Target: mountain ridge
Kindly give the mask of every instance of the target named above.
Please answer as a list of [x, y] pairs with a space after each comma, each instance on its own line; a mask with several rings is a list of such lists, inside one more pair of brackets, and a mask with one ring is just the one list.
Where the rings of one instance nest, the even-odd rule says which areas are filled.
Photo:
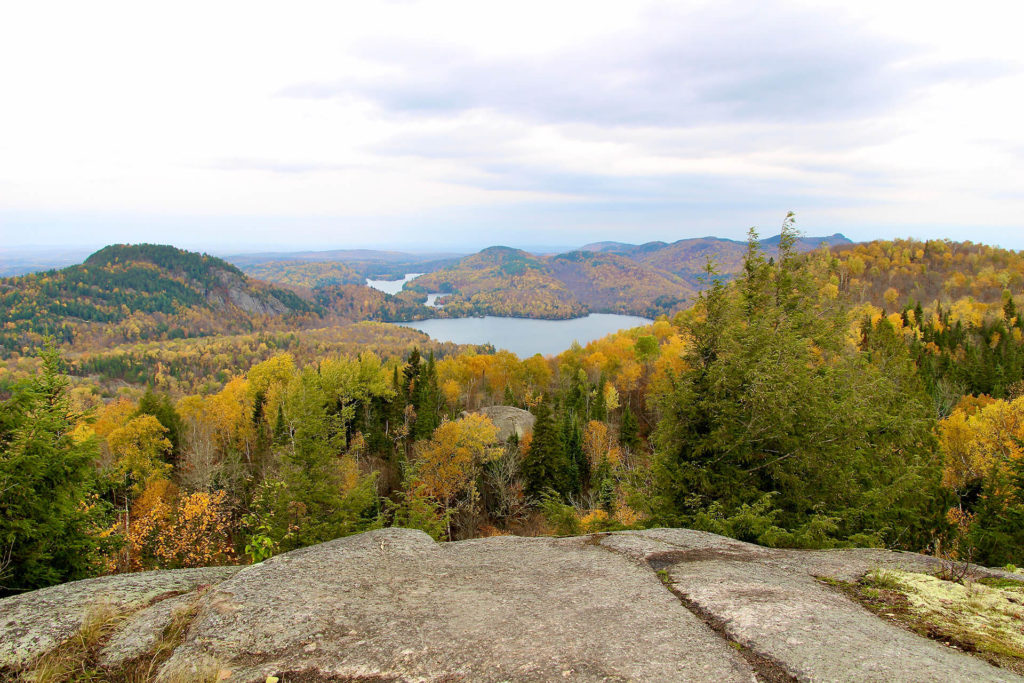
[[311, 288], [270, 283], [249, 276], [236, 266], [220, 258], [167, 245], [144, 244], [107, 246], [88, 256], [81, 265], [0, 279], [0, 354], [12, 354], [40, 344], [47, 335], [66, 345], [85, 340], [102, 345], [132, 341], [160, 340], [251, 332], [268, 327], [304, 327], [344, 311], [349, 314], [367, 308], [355, 302], [372, 301], [374, 308], [356, 319], [375, 319], [381, 310], [393, 310], [400, 316], [428, 315], [428, 309], [360, 285], [347, 285], [329, 297], [317, 297]]

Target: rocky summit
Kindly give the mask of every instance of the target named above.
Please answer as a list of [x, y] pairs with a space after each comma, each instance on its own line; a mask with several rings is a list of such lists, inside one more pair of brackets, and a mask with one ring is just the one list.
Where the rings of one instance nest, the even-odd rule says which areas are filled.
[[157, 680], [300, 681], [756, 681], [936, 681], [1024, 681], [1005, 670], [879, 619], [824, 580], [854, 581], [875, 568], [932, 571], [936, 561], [925, 556], [877, 550], [800, 551], [768, 549], [700, 531], [661, 529], [564, 538], [497, 537], [439, 544], [421, 532], [392, 527], [287, 553], [250, 567], [164, 571], [111, 576], [57, 586], [0, 600], [0, 668], [9, 675], [73, 637], [96, 605], [111, 606], [126, 615], [102, 646], [99, 663], [112, 669], [145, 655], [183, 613], [190, 619], [169, 657], [161, 658]]

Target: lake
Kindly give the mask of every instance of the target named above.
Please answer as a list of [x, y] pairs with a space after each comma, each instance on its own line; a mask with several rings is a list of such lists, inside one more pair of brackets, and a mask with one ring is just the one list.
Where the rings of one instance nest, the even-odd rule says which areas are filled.
[[424, 273], [408, 273], [404, 278], [396, 280], [376, 280], [366, 279], [366, 285], [370, 287], [389, 294], [394, 295], [398, 294], [406, 283]]
[[481, 344], [490, 343], [499, 349], [506, 349], [523, 358], [539, 353], [543, 355], [556, 354], [567, 349], [576, 341], [582, 345], [620, 330], [652, 324], [652, 320], [643, 317], [612, 314], [591, 314], [585, 317], [566, 320], [545, 320], [488, 316], [467, 318], [431, 319], [396, 324], [422, 331], [437, 340], [466, 344]]

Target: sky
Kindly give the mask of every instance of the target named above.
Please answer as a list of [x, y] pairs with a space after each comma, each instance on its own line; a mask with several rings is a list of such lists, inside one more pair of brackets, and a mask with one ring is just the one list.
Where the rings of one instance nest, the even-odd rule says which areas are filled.
[[847, 2], [446, 1], [312, 2], [33, 2], [7, 3], [0, 15], [0, 250], [34, 246], [96, 247], [115, 242], [153, 242], [231, 252], [369, 247], [469, 251], [490, 245], [576, 245], [603, 240], [639, 242], [711, 235], [742, 239], [751, 225], [771, 236], [791, 209], [807, 235], [842, 233], [854, 240], [902, 237], [965, 239], [1024, 249], [1024, 4], [1008, 2], [939, 3], [862, 0]]

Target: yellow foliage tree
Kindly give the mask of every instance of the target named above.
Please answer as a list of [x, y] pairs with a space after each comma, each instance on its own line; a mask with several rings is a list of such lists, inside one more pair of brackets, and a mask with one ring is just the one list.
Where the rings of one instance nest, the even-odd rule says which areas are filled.
[[122, 427], [113, 430], [107, 437], [107, 443], [115, 459], [115, 470], [118, 475], [125, 477], [132, 493], [138, 495], [150, 481], [165, 478], [171, 470], [171, 465], [163, 460], [171, 450], [171, 443], [166, 437], [167, 429], [152, 415], [143, 415], [131, 419]]
[[607, 425], [600, 421], [592, 420], [585, 425], [583, 436], [583, 449], [590, 464], [591, 470], [596, 470], [602, 459], [606, 458], [611, 446], [611, 441]]
[[441, 507], [445, 515], [448, 538], [451, 539], [451, 514], [459, 498], [464, 499], [464, 504], [473, 505], [477, 498], [475, 481], [483, 464], [497, 457], [501, 450], [495, 446], [498, 430], [487, 417], [477, 414], [471, 414], [458, 420], [442, 422], [429, 441], [419, 444], [416, 450], [416, 467], [413, 488], [435, 500]]
[[939, 439], [944, 459], [943, 482], [946, 487], [959, 492], [969, 484], [981, 480], [995, 468], [1007, 470], [1011, 462], [1024, 457], [1024, 396], [1010, 402], [1004, 400], [976, 399], [962, 402], [954, 412], [939, 424]]

